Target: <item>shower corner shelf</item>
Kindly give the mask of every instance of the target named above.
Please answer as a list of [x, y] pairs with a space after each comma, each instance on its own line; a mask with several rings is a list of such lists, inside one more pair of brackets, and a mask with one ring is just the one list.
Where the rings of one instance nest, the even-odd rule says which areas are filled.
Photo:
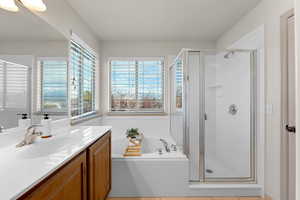
[[213, 85], [209, 85], [208, 88], [209, 88], [215, 89], [220, 88], [224, 86], [220, 84], [217, 84]]

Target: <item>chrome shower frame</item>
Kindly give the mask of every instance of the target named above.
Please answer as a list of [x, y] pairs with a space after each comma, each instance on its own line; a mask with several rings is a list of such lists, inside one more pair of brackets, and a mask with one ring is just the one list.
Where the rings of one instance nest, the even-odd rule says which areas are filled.
[[[199, 180], [194, 180], [190, 182], [216, 183], [257, 183], [257, 153], [256, 149], [257, 143], [257, 135], [256, 137], [257, 129], [257, 125], [256, 121], [257, 117], [257, 50], [239, 49], [234, 49], [219, 51], [208, 49], [199, 50], [187, 49], [182, 49], [171, 66], [171, 67], [175, 64], [177, 59], [182, 58], [184, 60], [183, 65], [187, 65], [188, 63], [187, 59], [184, 59], [189, 53], [196, 53], [194, 52], [203, 53], [212, 53], [216, 54], [219, 52], [228, 52], [223, 58], [230, 59], [237, 52], [250, 52], [250, 74], [251, 72], [250, 95], [251, 98], [250, 103], [250, 153], [251, 151], [250, 160], [250, 177], [243, 177], [235, 178], [237, 177], [215, 178], [209, 178], [205, 177], [205, 149], [203, 155], [200, 155], [199, 162], [200, 160], [200, 175]], [[186, 69], [183, 69], [184, 77], [184, 83], [183, 106], [184, 118], [183, 122], [184, 126], [183, 144], [183, 149], [187, 156], [189, 156], [189, 127], [187, 127], [187, 111], [186, 109], [188, 105], [186, 100], [188, 96], [186, 88], [187, 83], [186, 82], [189, 78], [187, 75]], [[206, 137], [204, 119], [200, 118], [199, 125], [204, 124], [201, 129], [204, 134], [204, 138]], [[204, 106], [199, 110], [205, 110], [205, 97], [201, 106]], [[205, 143], [205, 138], [204, 141], [204, 150], [206, 145]], [[170, 129], [171, 127], [171, 121], [170, 123]], [[201, 152], [201, 149], [198, 150]], [[201, 141], [198, 142], [201, 143]]]

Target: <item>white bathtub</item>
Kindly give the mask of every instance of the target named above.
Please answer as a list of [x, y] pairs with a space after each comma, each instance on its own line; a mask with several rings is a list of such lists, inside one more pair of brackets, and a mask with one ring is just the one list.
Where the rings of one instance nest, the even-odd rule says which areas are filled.
[[[167, 153], [164, 150], [161, 156], [156, 149], [164, 147], [158, 138], [153, 138], [145, 137], [144, 141], [143, 141], [142, 156], [134, 157], [123, 157], [124, 150], [128, 144], [127, 138], [112, 139], [112, 190], [109, 196], [116, 197], [141, 197], [164, 196], [181, 196], [186, 189], [189, 182], [188, 177], [188, 160], [184, 154], [180, 151]], [[173, 139], [165, 139], [170, 144], [174, 144]], [[173, 189], [175, 188], [181, 188], [179, 189]]]

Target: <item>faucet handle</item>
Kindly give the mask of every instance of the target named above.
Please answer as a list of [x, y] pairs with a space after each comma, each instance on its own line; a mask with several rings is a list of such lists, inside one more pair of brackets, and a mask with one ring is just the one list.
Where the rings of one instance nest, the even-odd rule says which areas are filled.
[[34, 136], [39, 136], [43, 135], [42, 131], [36, 129], [39, 127], [43, 127], [40, 125], [32, 125], [28, 127], [26, 133], [25, 138], [31, 135]]
[[173, 144], [171, 144], [171, 147], [172, 151], [177, 151], [177, 145]]
[[157, 148], [157, 151], [160, 156], [161, 154], [162, 156], [163, 152], [162, 148]]

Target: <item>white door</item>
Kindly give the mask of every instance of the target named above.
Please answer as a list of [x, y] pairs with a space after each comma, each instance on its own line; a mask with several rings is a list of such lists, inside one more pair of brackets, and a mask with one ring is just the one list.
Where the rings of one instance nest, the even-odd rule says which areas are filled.
[[288, 102], [287, 100], [288, 106], [288, 116], [287, 114], [288, 120], [287, 128], [288, 140], [288, 192], [289, 200], [296, 200], [295, 194], [296, 178], [296, 141], [295, 130], [296, 132], [295, 125], [295, 109], [296, 111], [295, 101], [296, 97], [295, 96], [295, 30], [294, 17], [290, 17], [288, 21], [288, 60], [287, 64], [288, 76]]

